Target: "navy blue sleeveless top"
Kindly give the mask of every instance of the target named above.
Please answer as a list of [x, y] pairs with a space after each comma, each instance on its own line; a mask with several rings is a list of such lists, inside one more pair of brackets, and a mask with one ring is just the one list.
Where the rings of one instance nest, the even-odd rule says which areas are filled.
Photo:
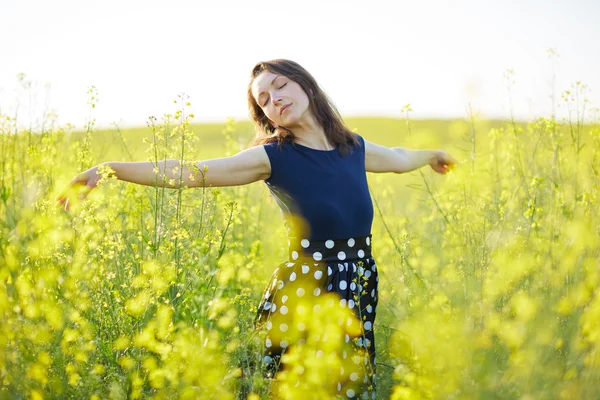
[[317, 150], [295, 143], [284, 143], [280, 148], [276, 142], [263, 145], [271, 163], [271, 176], [264, 181], [268, 187], [273, 197], [280, 207], [289, 238], [306, 238], [310, 240], [331, 240], [368, 236], [371, 232], [373, 216], [373, 206], [366, 177], [364, 138], [357, 134], [360, 143], [353, 148], [352, 153], [342, 157], [338, 148], [331, 150]]

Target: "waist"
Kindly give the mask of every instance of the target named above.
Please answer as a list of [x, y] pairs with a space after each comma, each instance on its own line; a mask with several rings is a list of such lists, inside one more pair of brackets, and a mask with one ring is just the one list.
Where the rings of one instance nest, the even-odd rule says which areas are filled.
[[288, 252], [289, 259], [293, 261], [322, 261], [329, 262], [350, 260], [357, 259], [364, 259], [370, 257], [372, 253], [371, 246], [371, 240], [372, 234], [362, 237], [356, 237], [341, 239], [317, 240], [309, 240], [305, 238], [301, 238], [289, 237], [288, 242], [289, 245]]

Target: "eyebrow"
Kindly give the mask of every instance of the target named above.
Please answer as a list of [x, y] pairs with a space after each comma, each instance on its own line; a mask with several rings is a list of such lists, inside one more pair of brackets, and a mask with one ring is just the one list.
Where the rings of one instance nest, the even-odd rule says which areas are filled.
[[[278, 75], [272, 80], [270, 86], [271, 84], [272, 86], [276, 79], [277, 79], [282, 76], [280, 75]], [[263, 91], [258, 94], [257, 99], [259, 99], [261, 95], [265, 93], [264, 91]]]

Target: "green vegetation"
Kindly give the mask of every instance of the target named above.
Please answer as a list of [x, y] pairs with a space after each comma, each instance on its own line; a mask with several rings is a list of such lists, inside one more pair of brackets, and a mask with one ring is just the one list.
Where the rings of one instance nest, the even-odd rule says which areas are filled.
[[[13, 117], [0, 115], [0, 398], [60, 399], [189, 398], [267, 399], [271, 383], [263, 379], [256, 358], [263, 344], [251, 327], [258, 301], [273, 270], [287, 255], [287, 240], [279, 210], [262, 182], [239, 187], [192, 189], [165, 189], [128, 184], [108, 177], [84, 202], [75, 204], [68, 213], [53, 206], [58, 191], [77, 173], [103, 161], [198, 160], [231, 155], [246, 147], [254, 133], [248, 122], [191, 126], [185, 99], [178, 98], [174, 114], [151, 120], [147, 128], [98, 131], [92, 120], [82, 133], [51, 125], [42, 131], [17, 130]], [[484, 399], [595, 398], [600, 388], [600, 255], [599, 218], [600, 126], [583, 123], [583, 114], [574, 100], [583, 87], [578, 84], [562, 101], [575, 111], [567, 121], [542, 118], [526, 123], [481, 120], [411, 121], [409, 107], [403, 108], [403, 118], [348, 118], [346, 123], [370, 141], [390, 147], [444, 148], [463, 163], [444, 177], [426, 168], [406, 175], [368, 174], [375, 210], [373, 249], [380, 271], [380, 297], [376, 325], [379, 399]], [[297, 388], [290, 372], [282, 376], [281, 397], [306, 399], [317, 393], [327, 399], [321, 380], [305, 379]], [[296, 361], [311, 366], [309, 355]], [[327, 371], [319, 371], [319, 379], [327, 380]], [[94, 92], [89, 92], [93, 115]]]

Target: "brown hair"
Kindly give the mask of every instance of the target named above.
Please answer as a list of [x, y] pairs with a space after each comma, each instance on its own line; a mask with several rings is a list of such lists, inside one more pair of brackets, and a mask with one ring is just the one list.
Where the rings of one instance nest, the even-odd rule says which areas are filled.
[[299, 84], [309, 98], [309, 110], [323, 129], [327, 138], [339, 147], [339, 152], [343, 156], [351, 152], [353, 147], [360, 143], [357, 135], [345, 125], [337, 109], [318, 85], [316, 81], [310, 73], [296, 62], [284, 58], [257, 63], [252, 70], [250, 82], [248, 86], [248, 101], [250, 116], [255, 124], [256, 135], [248, 147], [274, 142], [280, 146], [285, 142], [293, 143], [295, 136], [292, 132], [284, 127], [274, 128], [254, 98], [251, 88], [254, 79], [266, 70], [270, 72], [282, 75]]

